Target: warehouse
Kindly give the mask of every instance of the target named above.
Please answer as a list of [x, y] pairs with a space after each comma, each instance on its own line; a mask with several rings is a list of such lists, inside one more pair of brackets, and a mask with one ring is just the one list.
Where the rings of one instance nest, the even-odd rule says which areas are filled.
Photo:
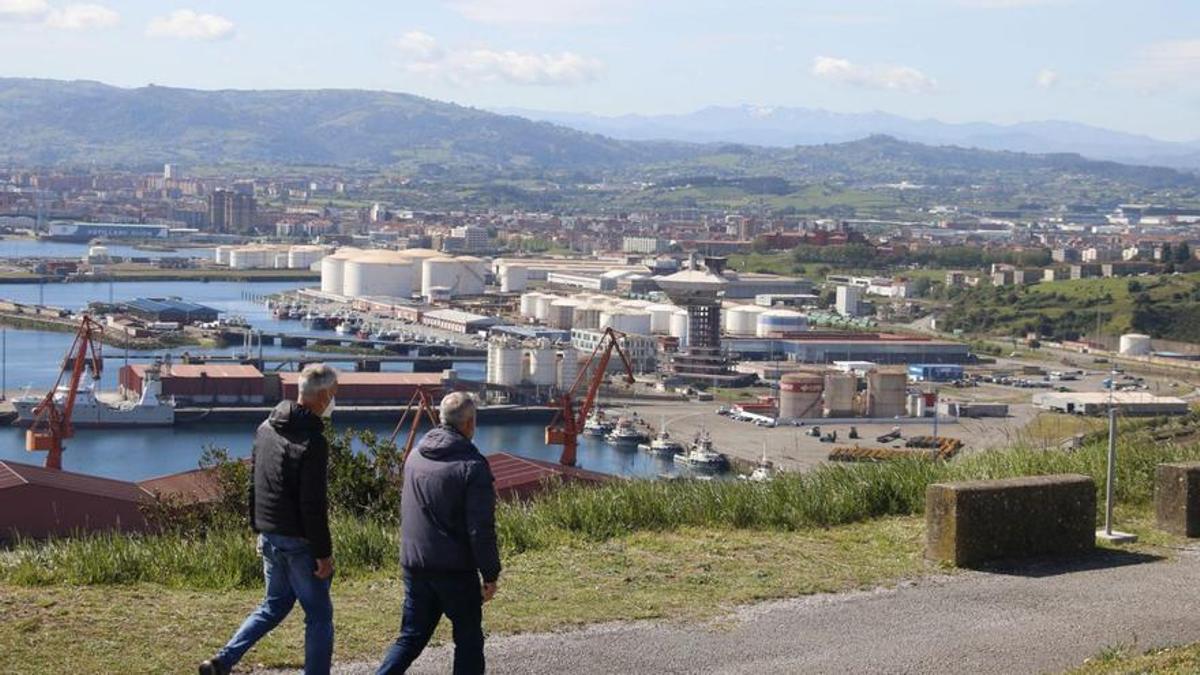
[[98, 530], [141, 530], [146, 526], [141, 510], [142, 503], [149, 500], [149, 494], [133, 483], [8, 461], [0, 459], [0, 541], [13, 536], [41, 538]]
[[730, 353], [747, 360], [787, 360], [804, 363], [828, 364], [837, 361], [869, 361], [881, 364], [899, 364], [968, 363], [972, 358], [967, 344], [883, 333], [844, 333], [832, 331], [813, 332], [807, 335], [790, 337], [786, 339], [752, 338], [730, 338], [723, 341], [723, 347]]
[[1186, 400], [1175, 397], [1161, 397], [1146, 392], [1128, 391], [1116, 392], [1046, 392], [1034, 395], [1033, 402], [1038, 407], [1052, 411], [1083, 415], [1096, 415], [1107, 414], [1110, 400], [1117, 409], [1118, 415], [1131, 416], [1181, 415], [1189, 413], [1189, 406]]
[[[446, 384], [443, 373], [369, 372], [339, 372], [338, 377], [338, 386], [336, 397], [339, 404], [359, 406], [382, 405], [394, 406], [407, 404], [418, 389], [426, 390], [435, 401], [440, 400]], [[297, 400], [299, 373], [280, 373], [281, 394], [284, 399]]]
[[497, 319], [483, 315], [452, 309], [426, 311], [421, 318], [421, 323], [427, 326], [453, 332], [468, 334], [485, 330], [498, 323]]
[[[161, 371], [162, 397], [174, 400], [177, 406], [234, 405], [263, 405], [266, 401], [264, 376], [255, 366], [235, 364], [203, 364], [199, 365], [164, 365]], [[148, 364], [131, 364], [120, 368], [119, 381], [122, 391], [128, 395], [140, 396]]]
[[910, 380], [918, 382], [954, 382], [964, 379], [964, 370], [961, 365], [951, 364], [910, 364], [908, 368], [908, 376]]
[[152, 322], [173, 322], [183, 325], [212, 322], [218, 319], [220, 312], [213, 308], [175, 298], [139, 298], [120, 304], [121, 310], [142, 320]]

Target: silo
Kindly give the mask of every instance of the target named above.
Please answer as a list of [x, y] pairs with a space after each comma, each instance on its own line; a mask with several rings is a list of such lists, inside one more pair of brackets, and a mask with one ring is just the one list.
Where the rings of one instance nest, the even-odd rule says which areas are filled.
[[488, 382], [494, 384], [502, 386], [513, 387], [520, 385], [522, 379], [523, 357], [522, 350], [508, 340], [493, 340], [488, 346]]
[[547, 343], [542, 341], [527, 350], [528, 366], [528, 383], [538, 386], [553, 386], [557, 384], [558, 376], [557, 352]]
[[539, 321], [544, 322], [548, 319], [552, 304], [558, 300], [558, 296], [547, 294], [542, 294], [536, 301], [534, 317]]
[[518, 265], [509, 264], [501, 267], [499, 272], [501, 292], [506, 293], [521, 292], [526, 288], [528, 280], [528, 268]]
[[574, 310], [580, 305], [577, 301], [570, 299], [556, 299], [551, 304], [545, 322], [550, 327], [566, 330], [570, 330], [573, 326]]
[[1119, 354], [1127, 356], [1147, 356], [1151, 354], [1151, 336], [1143, 334], [1125, 334], [1120, 337], [1119, 344]]
[[486, 281], [490, 266], [488, 262], [478, 257], [472, 256], [462, 256], [455, 259], [461, 266], [460, 290], [455, 294], [460, 295], [480, 295], [484, 293]]
[[689, 334], [690, 328], [689, 317], [686, 311], [682, 309], [678, 309], [671, 315], [670, 329], [669, 334], [678, 339], [680, 348], [686, 348], [689, 343]]
[[615, 330], [626, 333], [641, 335], [651, 335], [651, 314], [643, 310], [621, 310], [615, 309], [602, 312], [600, 316], [600, 329], [611, 327]]
[[325, 248], [318, 246], [303, 246], [297, 245], [289, 248], [287, 254], [287, 267], [290, 269], [308, 269], [315, 263], [323, 259], [325, 255]]
[[580, 355], [576, 349], [567, 346], [559, 353], [558, 372], [558, 388], [564, 391], [569, 390], [574, 384], [579, 372], [580, 362]]
[[343, 263], [343, 288], [342, 295], [349, 297], [382, 296], [408, 298], [412, 295], [415, 267], [411, 260], [394, 252], [381, 252], [363, 253]]
[[321, 292], [339, 295], [342, 293], [344, 263], [346, 259], [362, 252], [358, 249], [346, 247], [339, 250], [323, 259], [321, 263]]
[[867, 379], [868, 387], [867, 391], [868, 401], [867, 416], [881, 418], [892, 418], [905, 415], [906, 410], [907, 372], [876, 370], [868, 373]]
[[767, 310], [756, 305], [739, 305], [724, 311], [726, 333], [732, 336], [750, 337], [757, 334], [757, 318]]
[[530, 319], [535, 318], [536, 314], [537, 301], [543, 294], [536, 291], [521, 294], [519, 302], [519, 314], [523, 317]]
[[639, 310], [643, 310], [653, 304], [645, 300], [633, 299], [619, 301], [617, 304], [618, 307], [624, 309]]
[[599, 329], [599, 321], [602, 310], [594, 305], [589, 304], [574, 307], [573, 313], [572, 328], [595, 330]]
[[275, 251], [273, 254], [273, 267], [276, 269], [287, 269], [288, 267], [289, 254], [285, 251]]
[[651, 332], [654, 334], [668, 334], [670, 331], [670, 326], [671, 318], [677, 308], [673, 305], [663, 304], [654, 304], [647, 307], [646, 311], [650, 313], [651, 317]]
[[463, 294], [459, 287], [463, 272], [462, 265], [450, 257], [440, 256], [442, 257], [426, 257], [422, 262], [421, 295], [428, 298], [434, 288], [440, 287], [450, 289], [451, 296]]
[[824, 374], [824, 402], [823, 413], [825, 417], [836, 418], [847, 418], [855, 415], [854, 402], [857, 391], [858, 377], [852, 372], [841, 372], [831, 371]]
[[779, 414], [780, 419], [803, 419], [820, 417], [822, 409], [821, 405], [825, 382], [822, 373], [814, 371], [801, 371], [784, 374], [780, 379]]
[[757, 316], [756, 334], [759, 337], [777, 337], [784, 334], [802, 332], [808, 330], [807, 316], [795, 311], [784, 309], [777, 309], [763, 312]]
[[229, 263], [230, 252], [235, 247], [225, 245], [227, 246], [219, 246], [214, 249], [214, 260], [216, 264], [223, 265], [228, 265]]

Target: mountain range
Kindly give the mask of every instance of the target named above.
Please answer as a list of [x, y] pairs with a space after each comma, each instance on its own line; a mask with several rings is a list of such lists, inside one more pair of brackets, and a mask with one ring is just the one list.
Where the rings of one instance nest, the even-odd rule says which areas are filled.
[[[0, 78], [0, 162], [20, 166], [118, 166], [148, 168], [165, 161], [193, 166], [321, 165], [338, 167], [393, 168], [443, 183], [528, 177], [580, 184], [615, 176], [636, 180], [688, 182], [695, 177], [723, 180], [842, 181], [866, 185], [907, 181], [937, 186], [959, 186], [979, 183], [1020, 188], [1081, 177], [1106, 182], [1104, 190], [1194, 188], [1200, 179], [1192, 172], [1087, 159], [1076, 154], [999, 151], [925, 144], [870, 132], [865, 120], [856, 128], [846, 120], [839, 142], [771, 148], [770, 139], [790, 125], [800, 129], [807, 113], [760, 115], [775, 122], [759, 127], [762, 136], [729, 141], [721, 131], [694, 131], [695, 138], [656, 140], [620, 138], [511, 114], [501, 114], [401, 93], [357, 90], [199, 90], [153, 86], [128, 89], [93, 82]], [[696, 129], [720, 129], [719, 120], [750, 119], [746, 110], [725, 115], [712, 108], [706, 117], [681, 116]], [[667, 132], [627, 130], [613, 135], [663, 137]]]
[[841, 113], [811, 108], [743, 105], [707, 107], [687, 114], [606, 116], [512, 108], [497, 110], [623, 140], [664, 140], [695, 143], [724, 142], [779, 147], [855, 141], [871, 135], [887, 135], [903, 140], [935, 145], [955, 145], [981, 149], [1036, 153], [1076, 153], [1090, 158], [1140, 164], [1193, 169], [1200, 168], [1200, 141], [1174, 142], [1067, 121], [1040, 121], [1003, 125], [983, 122], [949, 123], [931, 119], [916, 120], [881, 112]]

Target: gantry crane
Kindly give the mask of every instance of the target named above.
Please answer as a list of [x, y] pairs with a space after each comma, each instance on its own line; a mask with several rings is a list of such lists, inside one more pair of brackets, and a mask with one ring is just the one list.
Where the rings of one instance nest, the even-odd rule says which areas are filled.
[[[620, 357], [625, 371], [625, 382], [630, 385], [634, 383], [633, 371], [629, 359], [619, 343], [624, 334], [607, 328], [569, 390], [561, 394], [554, 417], [545, 430], [545, 441], [547, 445], [563, 445], [560, 464], [567, 466], [575, 466], [577, 459], [578, 438], [595, 403], [597, 392], [606, 375], [608, 365], [614, 349]], [[578, 390], [586, 378], [587, 388], [577, 410], [575, 406]]]
[[[82, 376], [85, 370], [90, 370], [93, 378], [99, 379], [103, 366], [103, 358], [101, 352], [101, 341], [103, 326], [85, 314], [82, 318], [74, 340], [62, 363], [57, 381], [43, 399], [33, 410], [33, 422], [26, 435], [26, 450], [47, 452], [45, 467], [49, 469], [62, 470], [63, 440], [74, 435], [71, 420]], [[70, 375], [60, 403], [56, 400], [69, 369]]]

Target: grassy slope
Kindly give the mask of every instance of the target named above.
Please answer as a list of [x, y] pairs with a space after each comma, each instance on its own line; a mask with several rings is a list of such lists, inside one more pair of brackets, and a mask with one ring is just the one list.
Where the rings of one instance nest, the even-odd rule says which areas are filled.
[[1107, 648], [1078, 669], [1071, 671], [1071, 675], [1139, 675], [1151, 673], [1165, 675], [1189, 675], [1200, 672], [1200, 643], [1190, 645], [1154, 650], [1139, 655], [1135, 648], [1123, 645], [1118, 645]]
[[[927, 568], [920, 555], [922, 529], [918, 518], [901, 516], [823, 530], [789, 532], [687, 529], [667, 534], [644, 532], [590, 545], [571, 545], [517, 555], [508, 560], [501, 593], [484, 615], [491, 634], [541, 631], [605, 621], [655, 618], [698, 619], [716, 616], [736, 605], [766, 599], [870, 587], [921, 574]], [[259, 600], [260, 590], [197, 591], [143, 583], [126, 586], [71, 586], [25, 587], [0, 584], [0, 649], [7, 673], [75, 672], [178, 672], [181, 666], [211, 655]], [[375, 660], [396, 632], [403, 589], [395, 573], [379, 573], [334, 584], [338, 631], [336, 660]], [[297, 667], [302, 654], [302, 615], [299, 611], [249, 655], [248, 663]], [[440, 639], [449, 637], [443, 624]]]

